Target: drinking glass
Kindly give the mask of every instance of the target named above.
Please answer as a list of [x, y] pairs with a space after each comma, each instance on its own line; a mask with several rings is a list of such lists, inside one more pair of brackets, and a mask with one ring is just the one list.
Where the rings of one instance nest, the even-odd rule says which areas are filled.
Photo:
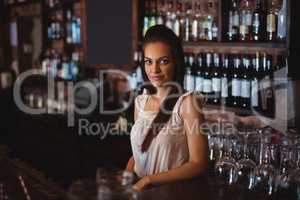
[[254, 182], [254, 175], [253, 177], [255, 166], [256, 168], [256, 164], [251, 158], [250, 160], [249, 156], [248, 139], [250, 132], [246, 131], [242, 134], [244, 138], [243, 152], [243, 156], [242, 159], [238, 160], [237, 163], [237, 173], [236, 171], [237, 177], [237, 184], [238, 182], [241, 186], [245, 188], [252, 189]]
[[220, 157], [217, 161], [215, 167], [215, 173], [218, 178], [224, 183], [228, 185], [233, 185], [236, 181], [236, 167], [237, 169], [236, 161], [233, 157], [232, 154], [234, 146], [232, 141], [233, 141], [235, 137], [232, 133], [225, 133], [222, 138], [221, 141], [221, 145], [224, 149], [221, 149]]
[[273, 195], [274, 191], [275, 170], [274, 166], [271, 163], [271, 139], [270, 134], [267, 133], [269, 132], [265, 132], [262, 130], [259, 131], [260, 135], [260, 148], [259, 163], [260, 164], [255, 167], [254, 172], [255, 180], [254, 184], [252, 188], [265, 195], [269, 196]]

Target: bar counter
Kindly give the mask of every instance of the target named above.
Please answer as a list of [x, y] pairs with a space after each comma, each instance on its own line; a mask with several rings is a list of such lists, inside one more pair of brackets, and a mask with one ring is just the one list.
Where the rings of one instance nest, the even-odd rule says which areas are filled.
[[298, 200], [294, 195], [294, 197], [288, 192], [273, 196], [264, 195], [263, 192], [243, 190], [242, 188], [237, 185], [232, 186], [228, 187], [223, 186], [217, 183], [216, 179], [203, 177], [189, 180], [171, 183], [158, 186], [153, 186], [149, 188], [143, 190], [139, 192], [135, 197], [122, 195], [118, 193], [113, 193], [109, 198], [99, 197], [99, 195], [97, 199], [97, 193], [95, 185], [92, 181], [88, 180], [80, 180], [72, 184], [69, 190], [77, 190], [76, 195], [72, 194], [66, 193], [66, 200], [82, 199], [86, 200], [103, 199], [130, 199], [153, 200], [220, 200], [263, 200], [267, 199], [272, 200]]

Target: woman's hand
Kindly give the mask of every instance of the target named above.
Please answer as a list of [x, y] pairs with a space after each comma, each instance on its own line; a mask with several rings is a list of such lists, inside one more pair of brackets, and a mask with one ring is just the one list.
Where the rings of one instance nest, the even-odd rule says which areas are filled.
[[149, 176], [144, 176], [146, 177], [141, 178], [133, 187], [134, 190], [139, 191], [145, 188], [151, 184], [151, 181]]

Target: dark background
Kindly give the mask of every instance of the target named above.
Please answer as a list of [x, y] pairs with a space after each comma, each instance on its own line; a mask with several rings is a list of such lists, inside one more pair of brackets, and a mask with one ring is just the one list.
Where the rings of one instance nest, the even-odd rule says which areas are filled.
[[103, 64], [109, 64], [122, 65], [131, 63], [132, 53], [132, 7], [132, 0], [113, 0], [108, 1], [98, 0], [93, 0], [91, 1], [87, 1], [87, 11], [86, 9], [87, 17], [87, 22], [88, 54], [87, 59], [88, 64], [95, 65], [100, 63]]

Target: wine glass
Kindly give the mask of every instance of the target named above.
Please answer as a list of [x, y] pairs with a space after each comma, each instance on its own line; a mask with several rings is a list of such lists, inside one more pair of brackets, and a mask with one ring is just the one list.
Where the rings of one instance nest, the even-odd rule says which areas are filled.
[[232, 155], [233, 149], [233, 145], [232, 141], [234, 137], [233, 134], [228, 134], [225, 133], [221, 141], [221, 145], [223, 148], [221, 151], [220, 156], [221, 156], [217, 161], [215, 167], [215, 172], [216, 176], [220, 178], [222, 182], [228, 185], [233, 185], [236, 181], [236, 167], [237, 169], [236, 161], [233, 157]]
[[255, 189], [260, 192], [264, 195], [270, 196], [273, 195], [274, 191], [275, 169], [273, 165], [271, 163], [271, 139], [270, 135], [262, 130], [259, 131], [260, 137], [260, 145], [259, 164], [255, 167], [254, 172], [254, 179], [255, 181], [252, 188]]
[[296, 161], [295, 164], [295, 168], [291, 171], [289, 175], [290, 185], [290, 195], [292, 196], [291, 199], [300, 200], [300, 145], [299, 138], [300, 140], [299, 136], [296, 140], [296, 144], [294, 146], [294, 157]]
[[248, 139], [250, 132], [246, 131], [243, 134], [244, 140], [243, 151], [243, 155], [242, 159], [238, 160], [237, 165], [237, 182], [245, 188], [250, 189], [252, 189], [254, 182], [254, 175], [253, 177], [255, 166], [256, 168], [256, 164], [251, 158], [250, 160], [249, 156]]
[[97, 168], [96, 175], [97, 193], [97, 199], [109, 200], [112, 199], [112, 190], [110, 186], [110, 183], [109, 178], [111, 178], [108, 173], [106, 169], [102, 168]]

